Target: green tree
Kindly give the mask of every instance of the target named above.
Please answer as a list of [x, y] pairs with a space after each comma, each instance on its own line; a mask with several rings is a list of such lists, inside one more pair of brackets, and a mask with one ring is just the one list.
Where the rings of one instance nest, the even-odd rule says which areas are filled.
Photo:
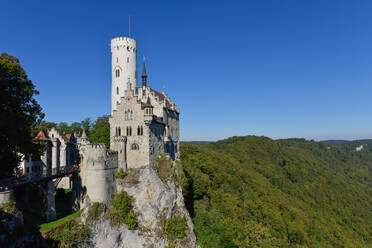
[[81, 125], [82, 129], [84, 129], [85, 130], [87, 135], [89, 135], [92, 123], [91, 122], [91, 118], [85, 118], [85, 119], [81, 121]]
[[109, 149], [110, 145], [110, 131], [109, 120], [109, 116], [105, 115], [105, 116], [98, 117], [97, 119], [92, 126], [90, 133], [88, 137], [89, 141], [93, 143], [104, 143]]
[[0, 177], [8, 177], [14, 174], [18, 164], [21, 158], [21, 154], [36, 154], [40, 153], [40, 146], [32, 141], [31, 131], [39, 124], [44, 117], [40, 106], [34, 98], [35, 95], [39, 94], [32, 82], [27, 76], [18, 59], [3, 52], [0, 56], [0, 144]]

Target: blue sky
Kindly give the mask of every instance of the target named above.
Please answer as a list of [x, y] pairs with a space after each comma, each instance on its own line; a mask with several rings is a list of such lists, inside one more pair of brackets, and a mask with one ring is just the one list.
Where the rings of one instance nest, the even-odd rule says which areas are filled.
[[142, 68], [142, 56], [146, 56], [149, 85], [158, 90], [165, 89], [181, 110], [181, 140], [215, 140], [237, 135], [262, 135], [274, 138], [303, 137], [311, 140], [372, 138], [372, 31], [372, 1], [309, 0], [191, 1], [36, 1], [1, 0], [0, 5], [0, 52], [6, 52], [19, 58], [22, 65], [40, 93], [37, 99], [41, 105], [48, 121], [80, 121], [86, 117], [96, 118], [101, 115], [110, 113], [111, 65], [109, 45], [111, 38], [128, 35], [128, 15], [131, 15], [131, 34], [138, 42], [138, 67]]

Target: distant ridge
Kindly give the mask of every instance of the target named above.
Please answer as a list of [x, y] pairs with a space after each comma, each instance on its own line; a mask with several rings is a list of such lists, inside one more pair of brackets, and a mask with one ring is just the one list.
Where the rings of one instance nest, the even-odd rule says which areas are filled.
[[359, 144], [363, 143], [368, 144], [372, 144], [372, 139], [362, 139], [358, 140], [329, 140], [319, 141], [321, 142], [332, 145], [338, 145], [351, 144], [349, 145], [355, 144]]
[[210, 141], [181, 141], [181, 143], [185, 144], [183, 143], [187, 143], [192, 144], [200, 146], [203, 146], [208, 144], [212, 142]]
[[325, 140], [323, 141], [319, 141], [325, 143], [332, 145], [339, 145], [344, 144], [352, 141], [346, 140]]

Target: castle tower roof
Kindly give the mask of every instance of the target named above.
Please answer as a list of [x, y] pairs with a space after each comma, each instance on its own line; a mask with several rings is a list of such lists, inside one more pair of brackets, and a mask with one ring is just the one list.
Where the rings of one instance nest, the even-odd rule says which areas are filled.
[[146, 69], [145, 62], [144, 62], [143, 66], [142, 77], [147, 77]]
[[40, 130], [38, 134], [37, 133], [36, 137], [33, 138], [34, 141], [45, 141], [49, 140], [49, 138], [45, 133], [43, 130]]
[[87, 136], [84, 128], [81, 138], [83, 139], [87, 139]]
[[149, 107], [153, 108], [153, 105], [152, 107], [150, 99], [148, 96], [147, 101], [144, 107]]
[[144, 61], [142, 74], [141, 78], [142, 76], [142, 87], [145, 86], [147, 86], [147, 76], [145, 63], [145, 59], [144, 57]]

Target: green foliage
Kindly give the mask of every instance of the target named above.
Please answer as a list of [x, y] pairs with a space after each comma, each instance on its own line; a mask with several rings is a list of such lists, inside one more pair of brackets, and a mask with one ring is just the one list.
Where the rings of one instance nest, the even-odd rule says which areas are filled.
[[92, 222], [96, 220], [101, 216], [105, 209], [105, 207], [103, 203], [95, 202], [89, 207], [88, 211], [88, 215], [87, 218], [88, 222], [92, 223]]
[[355, 151], [355, 144], [346, 144], [337, 146], [301, 139], [294, 139], [274, 141], [268, 138], [250, 136], [246, 137], [234, 137], [201, 147], [189, 144], [181, 144], [181, 158], [183, 170], [187, 180], [183, 180], [182, 186], [186, 205], [192, 217], [199, 242], [202, 247], [372, 247], [372, 216], [370, 212], [372, 189], [372, 146], [368, 146], [360, 152]]
[[186, 237], [186, 231], [188, 227], [187, 224], [186, 218], [177, 215], [173, 215], [172, 218], [171, 218], [167, 220], [165, 225], [164, 230], [167, 235], [168, 239], [172, 240], [179, 239]]
[[74, 220], [70, 220], [65, 223], [57, 228], [51, 231], [49, 237], [59, 243], [59, 247], [76, 247], [82, 243], [84, 242], [90, 231], [88, 227], [81, 223], [79, 223]]
[[0, 56], [0, 145], [0, 178], [13, 176], [21, 159], [20, 154], [32, 154], [35, 156], [40, 156], [42, 147], [32, 141], [31, 129], [40, 123], [44, 117], [41, 107], [33, 97], [39, 94], [32, 82], [27, 76], [18, 59], [3, 52]]
[[137, 216], [133, 209], [133, 205], [132, 205], [134, 200], [127, 192], [123, 191], [121, 191], [115, 195], [111, 202], [111, 205], [109, 211], [109, 216], [111, 220], [111, 222], [115, 225], [119, 225], [124, 223], [127, 225], [128, 229], [134, 229], [137, 227], [137, 223], [136, 218]]
[[156, 160], [153, 164], [152, 162], [152, 167], [157, 173], [160, 179], [165, 183], [168, 181], [174, 181], [175, 179], [176, 174], [174, 169], [172, 165], [172, 161], [163, 154], [160, 154], [162, 155], [158, 158]]
[[120, 168], [117, 173], [116, 176], [117, 179], [124, 179], [126, 175], [126, 172], [121, 168]]
[[175, 245], [171, 242], [170, 241], [167, 245], [168, 248], [175, 248]]
[[110, 131], [109, 120], [109, 116], [101, 116], [103, 117], [98, 117], [96, 121], [93, 123], [92, 127], [88, 136], [88, 140], [93, 143], [105, 143], [107, 148], [110, 148]]

